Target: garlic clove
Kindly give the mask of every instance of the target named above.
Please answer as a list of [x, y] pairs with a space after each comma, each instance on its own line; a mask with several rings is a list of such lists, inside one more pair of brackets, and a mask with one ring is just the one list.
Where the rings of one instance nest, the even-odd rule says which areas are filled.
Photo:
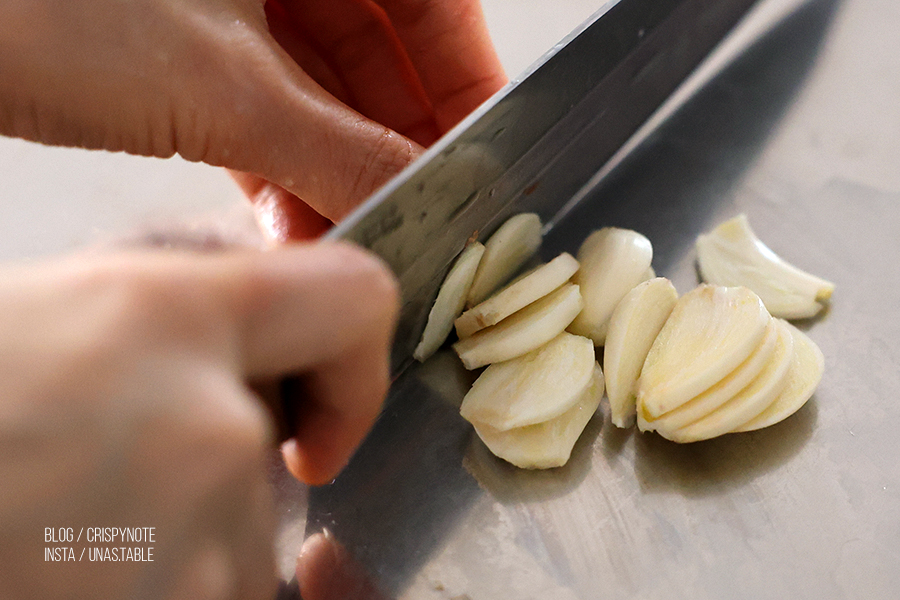
[[501, 225], [485, 244], [485, 252], [468, 295], [466, 306], [471, 307], [477, 305], [488, 297], [499, 287], [510, 279], [540, 247], [542, 240], [542, 226], [538, 215], [534, 213], [524, 213], [513, 216]]
[[773, 352], [765, 367], [753, 381], [727, 402], [704, 417], [680, 429], [673, 431], [665, 431], [661, 428], [656, 429], [660, 434], [673, 441], [683, 443], [710, 439], [733, 431], [735, 427], [742, 425], [768, 407], [786, 386], [794, 352], [792, 334], [782, 321], [772, 320], [777, 323], [777, 341]]
[[526, 426], [501, 431], [478, 422], [473, 423], [476, 432], [493, 454], [520, 468], [533, 469], [544, 469], [564, 466], [568, 461], [575, 444], [599, 405], [603, 392], [604, 384], [602, 371], [595, 362], [590, 383], [578, 398], [575, 405], [561, 415], [546, 421]]
[[653, 343], [673, 309], [678, 297], [676, 290], [669, 280], [664, 278], [654, 278], [640, 284], [630, 291], [619, 303], [610, 318], [605, 342], [603, 367], [613, 424], [623, 428], [633, 424], [636, 408], [637, 383], [643, 365]]
[[441, 286], [434, 304], [431, 309], [420, 342], [414, 351], [413, 356], [416, 360], [423, 362], [432, 355], [443, 344], [453, 327], [454, 321], [462, 311], [480, 261], [486, 249], [480, 242], [474, 242], [465, 248], [449, 272]]
[[538, 348], [562, 333], [584, 306], [578, 286], [569, 282], [543, 298], [529, 305], [498, 323], [457, 342], [453, 346], [466, 368], [470, 370], [489, 364], [513, 359]]
[[713, 284], [729, 286], [745, 286], [757, 293], [771, 314], [776, 317], [791, 319], [812, 317], [823, 308], [822, 302], [830, 298], [834, 289], [833, 283], [805, 272], [783, 260], [757, 238], [751, 228], [745, 215], [741, 215], [723, 223], [707, 234], [699, 236], [696, 243], [699, 266], [703, 280]]
[[782, 322], [792, 335], [794, 351], [785, 387], [769, 406], [758, 415], [742, 425], [733, 429], [737, 432], [741, 432], [759, 429], [775, 424], [787, 418], [801, 408], [812, 395], [821, 380], [824, 369], [824, 357], [820, 349], [808, 336], [792, 325], [786, 322]]
[[597, 346], [602, 346], [605, 341], [609, 318], [621, 299], [635, 286], [646, 279], [652, 258], [652, 245], [646, 237], [634, 231], [609, 227], [593, 232], [584, 242], [579, 250], [577, 258], [581, 266], [573, 278], [574, 282], [581, 286], [585, 307], [568, 329], [573, 333], [591, 338]]
[[484, 328], [495, 324], [553, 291], [569, 280], [579, 268], [577, 260], [568, 253], [563, 253], [547, 263], [535, 269], [512, 283], [483, 302], [463, 313], [455, 322], [456, 331], [460, 339], [467, 337]]
[[759, 345], [766, 331], [770, 316], [758, 297], [746, 288], [729, 288], [707, 285], [701, 285], [680, 298], [652, 346], [645, 362], [639, 382], [637, 398], [638, 411], [646, 421], [651, 421], [676, 408], [715, 385], [744, 362]]
[[470, 422], [483, 424], [499, 431], [531, 425], [557, 417], [568, 410], [576, 403], [590, 383], [595, 363], [594, 347], [589, 339], [563, 332], [546, 344], [535, 350], [512, 360], [492, 364], [481, 374], [463, 400], [460, 410], [461, 416]]
[[759, 375], [769, 363], [776, 349], [776, 344], [779, 339], [779, 328], [776, 321], [770, 318], [763, 339], [747, 358], [735, 369], [714, 385], [677, 408], [666, 413], [656, 419], [647, 419], [642, 413], [639, 426], [642, 431], [672, 432], [688, 425], [708, 415], [726, 403], [759, 376]]

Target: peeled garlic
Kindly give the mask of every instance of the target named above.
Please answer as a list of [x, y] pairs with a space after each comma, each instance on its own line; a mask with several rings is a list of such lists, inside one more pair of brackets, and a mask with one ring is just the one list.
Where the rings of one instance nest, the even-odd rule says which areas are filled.
[[549, 262], [533, 270], [483, 302], [463, 313], [455, 322], [456, 331], [460, 339], [467, 337], [484, 328], [495, 324], [512, 314], [553, 291], [569, 280], [579, 267], [577, 260], [568, 253], [564, 253]]
[[812, 317], [823, 308], [821, 302], [829, 299], [834, 289], [834, 284], [799, 269], [784, 261], [756, 237], [749, 225], [746, 215], [742, 214], [721, 224], [708, 234], [699, 236], [696, 243], [699, 267], [703, 278], [706, 282], [727, 286], [745, 286], [759, 295], [766, 307], [773, 316], [789, 319]]
[[763, 412], [746, 423], [734, 429], [736, 431], [751, 431], [772, 425], [783, 420], [799, 410], [812, 395], [821, 380], [824, 370], [824, 357], [821, 351], [813, 341], [796, 327], [785, 322], [784, 326], [792, 333], [794, 352], [785, 387], [772, 403]]
[[758, 297], [746, 288], [728, 288], [706, 285], [701, 285], [679, 299], [672, 312], [653, 344], [643, 367], [637, 394], [638, 411], [644, 420], [651, 421], [682, 405], [719, 382], [746, 360], [759, 345], [766, 331], [770, 316]]
[[639, 424], [641, 431], [673, 431], [690, 424], [708, 415], [727, 402], [759, 376], [774, 354], [779, 337], [779, 330], [774, 320], [770, 318], [763, 339], [747, 358], [735, 369], [711, 387], [680, 406], [666, 413], [654, 420], [649, 419], [642, 413]]
[[572, 280], [581, 286], [585, 307], [568, 329], [573, 333], [591, 338], [597, 346], [602, 346], [605, 341], [609, 318], [620, 301], [629, 291], [646, 278], [652, 257], [652, 246], [646, 237], [634, 231], [617, 228], [607, 227], [594, 232], [583, 242], [577, 257], [581, 267]]
[[430, 312], [422, 337], [413, 354], [415, 360], [424, 361], [432, 355], [443, 343], [452, 329], [454, 321], [462, 311], [480, 261], [485, 251], [485, 247], [481, 243], [475, 242], [465, 248], [443, 282]]
[[523, 213], [510, 218], [485, 242], [485, 252], [468, 295], [466, 305], [470, 307], [479, 304], [500, 286], [510, 279], [540, 247], [542, 239], [541, 230], [542, 226], [538, 215], [533, 213]]
[[517, 358], [491, 365], [481, 374], [463, 400], [459, 413], [468, 421], [485, 425], [499, 431], [531, 425], [557, 417], [574, 406], [590, 384], [595, 362], [594, 348], [589, 339], [563, 332], [541, 347]]
[[466, 368], [470, 370], [493, 363], [512, 359], [538, 348], [558, 335], [568, 326], [583, 307], [583, 301], [577, 285], [568, 283], [541, 299], [529, 305], [500, 322], [454, 344], [454, 348]]
[[574, 445], [598, 407], [603, 394], [604, 384], [602, 371], [595, 362], [590, 383], [577, 400], [575, 405], [559, 416], [543, 422], [502, 431], [478, 422], [473, 422], [476, 432], [493, 454], [521, 468], [534, 469], [543, 469], [563, 466], [569, 459]]
[[728, 433], [757, 415], [772, 403], [785, 387], [794, 352], [792, 335], [785, 322], [773, 319], [777, 333], [777, 339], [772, 353], [764, 368], [752, 382], [735, 394], [732, 398], [703, 417], [679, 429], [673, 431], [662, 426], [656, 427], [659, 433], [670, 440], [683, 443], [708, 439]]
[[628, 427], [634, 422], [637, 382], [643, 365], [653, 343], [673, 309], [678, 297], [675, 288], [667, 278], [655, 278], [640, 284], [633, 289], [619, 302], [610, 319], [605, 343], [603, 368], [606, 380], [607, 395], [609, 399], [613, 424], [619, 427]]

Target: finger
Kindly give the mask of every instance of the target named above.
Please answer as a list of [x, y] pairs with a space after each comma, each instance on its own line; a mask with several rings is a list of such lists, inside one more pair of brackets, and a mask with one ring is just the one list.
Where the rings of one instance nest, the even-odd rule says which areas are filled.
[[90, 275], [116, 302], [129, 307], [128, 337], [143, 345], [164, 344], [166, 348], [204, 357], [248, 381], [279, 379], [289, 375], [302, 375], [310, 384], [297, 412], [302, 420], [295, 437], [297, 451], [292, 472], [307, 483], [320, 484], [334, 477], [358, 446], [379, 413], [388, 385], [389, 351], [398, 309], [396, 283], [390, 271], [373, 255], [343, 242], [289, 245], [269, 252], [238, 251], [214, 255], [157, 252], [110, 257], [106, 266], [84, 265]]
[[382, 600], [386, 598], [377, 588], [371, 578], [362, 566], [334, 537], [329, 531], [311, 535], [303, 544], [297, 563], [295, 572], [302, 596], [306, 600]]
[[457, 123], [504, 85], [507, 79], [491, 42], [479, 0], [434, 1], [418, 0], [375, 0], [386, 12], [411, 59], [434, 109], [438, 126], [443, 133]]
[[268, 0], [265, 5], [265, 11], [270, 33], [304, 72], [308, 74], [327, 91], [343, 103], [351, 105], [351, 95], [331, 61], [322, 54], [310, 41], [310, 36], [308, 30], [299, 25], [291, 14], [285, 9], [284, 2], [275, 0]]
[[[419, 145], [387, 127], [369, 119], [337, 100], [301, 69], [264, 29], [247, 34], [247, 41], [238, 36], [221, 41], [218, 48], [224, 56], [209, 58], [231, 76], [217, 78], [201, 91], [206, 101], [204, 120], [209, 120], [214, 130], [208, 135], [184, 136], [198, 148], [177, 147], [184, 157], [257, 175], [288, 190], [311, 206], [315, 211], [333, 221], [341, 219], [373, 192], [417, 158], [422, 150]], [[178, 131], [193, 131], [190, 114], [181, 117], [187, 122], [175, 124]]]
[[242, 371], [251, 378], [262, 378], [304, 371], [311, 365], [329, 365], [355, 350], [368, 349], [376, 354], [385, 352], [390, 343], [396, 317], [398, 293], [393, 275], [377, 257], [350, 244], [338, 242], [321, 242], [286, 247], [258, 255], [234, 256], [233, 265], [225, 267], [232, 307], [231, 312], [238, 318], [242, 331], [240, 339]]
[[[369, 1], [349, 0], [287, 0], [282, 4], [292, 17], [295, 31], [314, 41], [320, 55], [326, 57], [340, 77], [348, 96], [342, 99], [365, 116], [407, 136], [423, 146], [432, 144], [440, 136], [430, 104], [415, 69], [382, 9]], [[306, 58], [289, 52], [302, 65]]]
[[314, 239], [319, 237], [332, 227], [332, 222], [318, 213], [302, 200], [278, 185], [273, 184], [258, 176], [231, 170], [231, 175], [251, 201], [257, 221], [265, 236], [270, 242], [281, 243]]
[[[376, 354], [364, 348], [343, 356], [340, 360], [318, 366], [315, 372], [304, 378], [302, 388], [295, 388], [282, 401], [295, 403], [294, 436], [281, 447], [287, 468], [297, 479], [316, 485], [328, 483], [341, 471], [369, 430], [380, 412], [381, 403], [388, 389], [389, 365], [385, 355]], [[381, 382], [381, 386], [373, 385], [373, 382]]]
[[301, 373], [306, 384], [304, 398], [287, 398], [298, 403], [295, 412], [297, 420], [293, 439], [286, 446], [285, 457], [292, 474], [309, 484], [322, 484], [332, 479], [341, 470], [373, 424], [379, 412], [389, 384], [389, 352], [397, 310], [397, 292], [393, 278], [382, 264], [370, 255], [346, 244], [322, 244], [283, 251], [278, 264], [267, 267], [258, 277], [279, 279], [282, 271], [296, 278], [275, 292], [268, 292], [252, 302], [264, 302], [265, 311], [250, 311], [244, 315], [243, 360], [245, 373], [255, 379], [295, 373]]
[[340, 576], [338, 564], [337, 550], [324, 533], [316, 533], [305, 540], [298, 557], [295, 572], [300, 591], [303, 597], [308, 600], [330, 600], [337, 597], [333, 590]]
[[[141, 475], [145, 502], [157, 506], [180, 506], [184, 513], [178, 530], [182, 540], [190, 543], [178, 545], [177, 537], [165, 536], [159, 544], [170, 543], [157, 558], [159, 566], [153, 573], [162, 579], [150, 585], [174, 586], [165, 596], [175, 598], [272, 598], [275, 585], [272, 541], [275, 527], [270, 487], [265, 476], [268, 424], [264, 412], [234, 372], [223, 376], [222, 369], [209, 361], [193, 361], [189, 359], [180, 361], [180, 368], [154, 387], [146, 411], [154, 411], [153, 405], [165, 403], [159, 399], [179, 393], [178, 417], [154, 414], [152, 418], [163, 419], [164, 427], [136, 433], [140, 456], [129, 464]], [[173, 354], [177, 342], [158, 347], [161, 351]]]

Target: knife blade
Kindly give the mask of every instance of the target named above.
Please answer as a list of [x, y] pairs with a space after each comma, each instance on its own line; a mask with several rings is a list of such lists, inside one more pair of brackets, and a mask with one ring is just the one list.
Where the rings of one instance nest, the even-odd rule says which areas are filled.
[[408, 364], [442, 280], [456, 256], [472, 237], [485, 238], [513, 213], [534, 211], [548, 224], [692, 72], [747, 11], [755, 0], [615, 0], [605, 3], [591, 18], [432, 146], [426, 153], [372, 196], [326, 235], [352, 241], [378, 254], [393, 270], [400, 282], [402, 306], [392, 354], [393, 373], [398, 375]]

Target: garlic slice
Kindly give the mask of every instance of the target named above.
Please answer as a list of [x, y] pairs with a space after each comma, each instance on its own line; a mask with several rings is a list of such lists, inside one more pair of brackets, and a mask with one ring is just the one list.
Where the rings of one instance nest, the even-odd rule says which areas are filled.
[[609, 318], [621, 299], [635, 286], [645, 280], [652, 258], [652, 245], [646, 237], [632, 230], [609, 227], [593, 232], [583, 243], [579, 250], [577, 257], [581, 267], [572, 280], [581, 286], [585, 307], [568, 329], [573, 333], [591, 338], [596, 346], [602, 346], [605, 341]]
[[469, 337], [459, 341], [453, 346], [466, 368], [470, 370], [493, 363], [512, 359], [538, 348], [564, 331], [584, 306], [578, 285], [568, 283], [541, 299], [529, 305], [497, 324], [482, 330]]
[[468, 295], [466, 305], [470, 307], [477, 305], [510, 279], [540, 247], [542, 240], [541, 230], [542, 226], [538, 215], [534, 213], [523, 213], [514, 216], [503, 223], [485, 244], [485, 252]]
[[673, 431], [656, 428], [662, 436], [675, 442], [684, 443], [710, 439], [733, 431], [735, 427], [742, 425], [768, 407], [786, 386], [794, 354], [793, 338], [784, 321], [772, 320], [776, 323], [777, 339], [774, 351], [765, 367], [753, 381], [724, 404], [704, 417], [680, 429]]
[[463, 313], [455, 322], [455, 328], [460, 339], [467, 337], [484, 328], [495, 324], [512, 314], [557, 289], [571, 278], [579, 268], [579, 262], [568, 253], [563, 253], [551, 261], [533, 270], [483, 302]]
[[779, 330], [774, 319], [770, 318], [763, 339], [744, 362], [714, 385], [677, 408], [664, 414], [655, 420], [646, 419], [642, 412], [638, 427], [643, 431], [655, 430], [671, 432], [686, 426], [708, 415], [726, 403], [759, 376], [759, 375], [769, 363], [776, 349], [776, 343], [779, 339]]
[[443, 344], [453, 327], [454, 321], [462, 311], [480, 261], [485, 251], [485, 246], [478, 242], [474, 242], [465, 248], [449, 272], [441, 286], [434, 304], [430, 311], [422, 337], [413, 354], [416, 360], [423, 362], [432, 355]]
[[707, 234], [699, 236], [696, 243], [699, 267], [704, 281], [719, 285], [748, 287], [759, 295], [772, 316], [789, 319], [812, 317], [822, 309], [822, 302], [830, 298], [834, 289], [834, 284], [799, 269], [780, 258], [758, 238], [752, 230], [745, 215], [741, 214], [723, 223]]
[[603, 375], [599, 366], [595, 362], [590, 383], [579, 397], [575, 405], [561, 415], [547, 421], [527, 426], [501, 431], [477, 422], [473, 423], [476, 432], [493, 454], [520, 468], [533, 469], [543, 469], [564, 466], [569, 459], [574, 446], [590, 419], [595, 413], [603, 394], [604, 384]]
[[824, 370], [824, 356], [816, 344], [805, 334], [789, 323], [783, 322], [785, 327], [790, 331], [793, 339], [794, 352], [785, 387], [770, 405], [760, 414], [741, 426], [734, 428], [736, 432], [750, 431], [763, 428], [780, 422], [793, 414], [802, 407], [812, 395], [821, 380]]
[[531, 425], [554, 418], [571, 409], [590, 384], [595, 362], [594, 348], [589, 339], [563, 332], [541, 347], [517, 358], [491, 365], [480, 375], [464, 398], [460, 410], [461, 416], [470, 422], [489, 426], [498, 431]]
[[759, 345], [765, 333], [770, 317], [757, 295], [745, 288], [729, 288], [706, 285], [701, 285], [680, 298], [653, 344], [643, 367], [638, 386], [637, 403], [639, 412], [646, 421], [650, 421], [682, 405], [694, 397], [712, 387], [744, 362]]
[[603, 368], [613, 424], [621, 428], [629, 427], [633, 423], [636, 409], [637, 382], [643, 365], [653, 343], [673, 309], [678, 297], [676, 290], [670, 281], [664, 278], [654, 278], [640, 284], [633, 289], [619, 302], [610, 319], [605, 343]]

